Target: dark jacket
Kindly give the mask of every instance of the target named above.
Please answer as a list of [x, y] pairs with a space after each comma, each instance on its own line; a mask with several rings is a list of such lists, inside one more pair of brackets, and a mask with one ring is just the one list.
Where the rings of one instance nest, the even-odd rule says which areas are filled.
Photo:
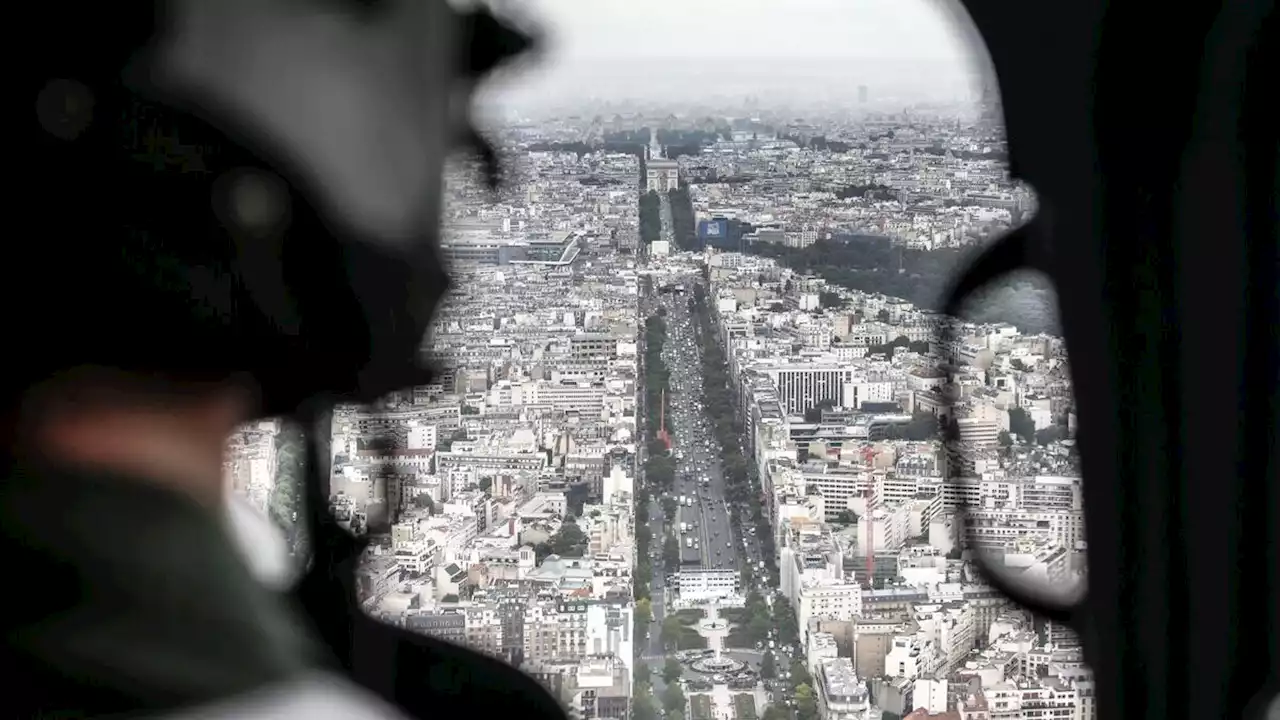
[[0, 484], [0, 534], [6, 580], [4, 666], [9, 674], [4, 715], [22, 717], [89, 717], [171, 711], [221, 700], [303, 678], [320, 666], [324, 655], [295, 610], [253, 578], [230, 539], [224, 519], [187, 498], [141, 482], [99, 473], [18, 466]]
[[140, 482], [94, 473], [26, 467], [9, 470], [0, 486], [0, 537], [6, 577], [5, 636], [0, 662], [6, 673], [4, 718], [193, 717], [292, 717], [399, 718], [403, 715], [337, 675], [324, 673], [325, 650], [310, 634], [295, 607], [254, 579], [236, 551], [221, 517], [181, 496]]
[[[354, 596], [354, 570], [360, 543], [343, 532], [316, 560], [292, 597], [268, 589], [252, 574], [236, 550], [224, 518], [178, 494], [127, 478], [62, 469], [18, 467], [0, 485], [0, 538], [7, 577], [5, 642], [0, 660], [8, 675], [4, 717], [28, 718], [149, 717], [238, 717], [252, 707], [273, 717], [293, 717], [330, 702], [359, 717], [398, 718], [387, 702], [416, 717], [517, 717], [530, 720], [563, 720], [565, 713], [549, 693], [529, 677], [499, 660], [373, 620], [359, 611]], [[383, 697], [380, 703], [356, 684]]]

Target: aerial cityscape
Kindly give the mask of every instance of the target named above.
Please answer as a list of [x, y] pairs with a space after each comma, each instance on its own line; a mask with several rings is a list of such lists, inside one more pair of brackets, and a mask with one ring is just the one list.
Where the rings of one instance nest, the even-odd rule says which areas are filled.
[[[452, 164], [440, 244], [453, 284], [422, 350], [440, 372], [434, 384], [405, 389], [370, 407], [340, 407], [332, 417], [327, 495], [343, 525], [372, 540], [360, 574], [365, 610], [373, 616], [502, 658], [543, 683], [575, 717], [626, 720], [1091, 720], [1093, 680], [1073, 633], [1015, 607], [985, 583], [976, 561], [1053, 593], [1082, 589], [1086, 544], [1069, 362], [1056, 326], [1052, 291], [1034, 277], [991, 291], [962, 319], [937, 313], [944, 285], [976, 250], [1037, 212], [1034, 192], [1010, 178], [996, 92], [984, 82], [951, 94], [875, 76], [872, 68], [836, 92], [807, 100], [719, 88], [695, 98], [625, 97], [625, 87], [583, 87], [576, 107], [563, 93], [495, 110], [491, 135], [506, 164], [503, 188], [490, 193], [471, 161]], [[229, 442], [226, 467], [233, 488], [280, 523], [300, 556], [304, 429], [267, 421], [242, 429]]]

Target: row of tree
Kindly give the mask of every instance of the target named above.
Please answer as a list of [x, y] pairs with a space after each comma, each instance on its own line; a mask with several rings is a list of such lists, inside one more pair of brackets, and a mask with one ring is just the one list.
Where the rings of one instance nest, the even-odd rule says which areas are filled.
[[671, 146], [687, 146], [699, 149], [706, 146], [711, 145], [721, 139], [732, 140], [732, 129], [726, 124], [715, 130], [691, 129], [658, 129], [657, 134], [658, 142], [668, 149], [668, 157], [673, 158], [678, 156], [670, 152]]
[[819, 293], [819, 304], [822, 309], [830, 309], [837, 310], [843, 308], [845, 304], [843, 297], [838, 293], [831, 291], [824, 290]]
[[[921, 308], [937, 311], [942, 307], [942, 289], [949, 286], [957, 274], [973, 260], [980, 247], [946, 248], [927, 251], [896, 247], [887, 236], [849, 235], [819, 240], [807, 248], [792, 248], [779, 243], [747, 243], [742, 250], [748, 253], [770, 258], [798, 273], [820, 277], [835, 285], [854, 290], [902, 298]], [[1044, 310], [1056, 306], [1052, 287], [1028, 278], [1017, 281], [1017, 302], [1002, 302], [996, 295], [975, 297], [973, 315], [985, 322], [1007, 322], [1028, 333], [1059, 332], [1055, 314]]]
[[658, 435], [664, 424], [668, 434], [673, 434], [673, 418], [663, 409], [670, 392], [670, 372], [662, 356], [667, 336], [665, 320], [661, 314], [655, 314], [646, 321], [644, 362], [645, 366], [645, 397], [647, 428], [646, 440], [648, 453], [645, 468], [645, 476], [648, 487], [655, 492], [669, 491], [674, 487], [676, 466], [665, 441]]
[[655, 191], [650, 191], [641, 193], [639, 201], [639, 236], [641, 244], [646, 246], [661, 239], [660, 199]]
[[829, 140], [824, 136], [803, 136], [793, 133], [791, 134], [779, 134], [779, 139], [793, 141], [798, 147], [841, 153], [845, 153], [852, 149], [857, 148], [865, 150], [869, 146], [865, 143], [856, 144], [843, 141]]
[[[970, 257], [970, 252], [954, 249], [922, 251], [895, 247], [886, 236], [848, 236], [831, 239], [820, 239], [806, 248], [788, 247], [779, 243], [757, 243], [747, 246], [746, 252], [772, 258], [797, 273], [822, 277], [830, 283], [855, 290], [903, 298], [920, 307], [938, 309], [941, 301], [940, 292]], [[903, 272], [896, 272], [900, 265]]]
[[[695, 319], [695, 335], [702, 367], [704, 407], [720, 449], [726, 499], [729, 505], [729, 522], [737, 537], [744, 537], [743, 528], [754, 526], [760, 539], [762, 553], [771, 584], [777, 586], [778, 574], [773, 558], [775, 549], [769, 523], [763, 511], [762, 494], [757, 468], [744, 454], [742, 439], [745, 429], [736, 411], [737, 403], [724, 351], [718, 340], [718, 329], [702, 283], [694, 286], [690, 303]], [[752, 588], [757, 569], [744, 562], [742, 573], [743, 588]]]
[[[707, 299], [704, 285], [695, 286], [692, 302], [699, 329], [697, 337], [703, 365], [704, 396], [721, 448], [727, 498], [730, 504], [730, 523], [737, 537], [742, 537], [744, 523], [752, 523], [760, 539], [762, 555], [771, 586], [778, 587], [779, 578], [771, 526], [764, 513], [758, 470], [743, 454], [741, 439], [744, 429], [734, 411], [736, 404], [726, 358], [718, 339], [715, 318]], [[776, 593], [771, 606], [753, 589], [746, 599], [744, 621], [740, 626], [750, 642], [766, 642], [772, 629], [776, 629], [778, 642], [783, 646], [795, 646], [799, 640], [799, 625], [793, 609], [784, 595]], [[812, 680], [802, 660], [795, 660], [790, 669], [794, 708], [775, 702], [766, 708], [761, 720], [816, 720], [818, 713]], [[761, 675], [767, 679], [777, 676], [776, 657], [767, 651], [762, 661]], [[744, 562], [742, 582], [745, 589], [754, 587], [755, 570]]]
[[[790, 140], [796, 143], [799, 147], [841, 153], [845, 153], [855, 149], [866, 151], [871, 147], [867, 142], [853, 143], [829, 139], [820, 135], [806, 137], [798, 134], [779, 134], [779, 139]], [[1003, 151], [973, 151], [949, 148], [939, 145], [916, 147], [919, 153], [940, 156], [950, 155], [955, 158], [970, 160], [988, 160], [1002, 162], [1007, 161], [1007, 154]], [[881, 135], [869, 137], [872, 142], [884, 139], [889, 140], [895, 139], [895, 133], [891, 130]], [[886, 153], [872, 153], [882, 157], [887, 157]]]
[[[643, 437], [648, 451], [644, 469], [644, 481], [637, 489], [635, 509], [636, 549], [637, 560], [633, 586], [636, 598], [635, 613], [636, 655], [631, 720], [684, 720], [686, 700], [683, 690], [675, 680], [679, 677], [679, 663], [669, 658], [663, 669], [664, 686], [661, 695], [655, 696], [652, 684], [652, 669], [638, 657], [646, 646], [653, 618], [649, 579], [655, 573], [649, 554], [653, 538], [649, 525], [649, 506], [655, 494], [663, 496], [662, 510], [666, 513], [671, 496], [663, 494], [674, 486], [675, 465], [659, 435], [663, 420], [661, 408], [664, 394], [670, 391], [670, 373], [661, 355], [668, 335], [663, 313], [659, 312], [646, 320], [643, 359], [646, 424]], [[677, 616], [667, 615], [661, 628], [663, 645], [674, 647], [680, 629]], [[664, 539], [663, 561], [670, 564], [673, 538]], [[649, 193], [655, 213], [657, 196]], [[654, 291], [650, 281], [645, 288], [646, 294]], [[675, 548], [675, 563], [679, 561], [678, 544]], [[666, 417], [667, 430], [671, 430], [670, 419]]]
[[[772, 597], [773, 607], [768, 604], [759, 592], [752, 590], [748, 594], [744, 605], [738, 616], [736, 632], [742, 634], [746, 640], [752, 643], [764, 643], [769, 640], [771, 631], [776, 629], [778, 633], [778, 641], [783, 644], [792, 644], [798, 641], [796, 620], [791, 606], [780, 593]], [[772, 666], [773, 657], [771, 652], [767, 652], [765, 659], [767, 666]], [[773, 676], [772, 670], [761, 674], [767, 679]]]
[[660, 631], [660, 641], [667, 652], [674, 652], [680, 649], [679, 644], [679, 640], [687, 631], [679, 616], [673, 613], [669, 613], [664, 617]]
[[700, 243], [697, 236], [695, 218], [690, 194], [687, 185], [667, 192], [671, 208], [674, 239], [679, 249], [685, 251], [692, 251], [700, 249]]
[[1034, 422], [1026, 410], [1017, 406], [1008, 411], [1009, 431], [1000, 433], [998, 440], [1001, 446], [1006, 447], [1012, 446], [1014, 436], [1027, 444], [1034, 443], [1040, 445], [1047, 445], [1068, 438], [1067, 428], [1059, 425], [1051, 425], [1037, 430]]
[[567, 515], [558, 530], [545, 541], [534, 545], [537, 561], [539, 563], [548, 556], [553, 554], [562, 557], [570, 557], [577, 558], [584, 557], [588, 548], [588, 539], [572, 515]]
[[966, 160], [984, 160], [1000, 162], [1007, 162], [1008, 158], [1006, 150], [973, 151], [950, 148], [946, 148], [940, 145], [932, 145], [918, 148], [918, 152], [938, 156], [944, 156], [949, 154], [953, 157]]
[[[924, 355], [930, 353], [930, 344], [928, 340], [912, 341], [905, 336], [899, 336], [890, 342], [880, 345], [872, 345], [868, 347], [867, 354], [882, 354], [888, 357], [893, 357], [895, 348], [900, 347], [906, 348], [910, 352], [918, 353]], [[887, 313], [882, 310], [883, 318], [877, 318], [884, 322], [888, 322]]]
[[[667, 336], [666, 322], [661, 315], [655, 314], [647, 319], [645, 325], [644, 375], [645, 385], [645, 399], [649, 442], [660, 442], [659, 433], [663, 425], [670, 422], [665, 416], [663, 405], [665, 401], [665, 394], [670, 390], [670, 373], [662, 356]], [[652, 453], [666, 455], [665, 445], [661, 453]]]
[[305, 558], [309, 551], [306, 545], [306, 523], [302, 516], [305, 506], [303, 489], [306, 478], [306, 439], [302, 426], [295, 422], [282, 422], [279, 431], [274, 439], [275, 459], [275, 484], [268, 499], [267, 513], [277, 525], [284, 530], [291, 554], [296, 558]]
[[[646, 663], [638, 661], [635, 666], [634, 677], [634, 688], [632, 704], [632, 720], [670, 720], [684, 720], [684, 712], [686, 700], [683, 690], [678, 683], [666, 680], [661, 697], [655, 697], [652, 684], [652, 670]], [[668, 678], [670, 659], [663, 669], [663, 678]], [[658, 713], [660, 708], [665, 715]]]
[[603, 143], [588, 143], [580, 141], [566, 142], [538, 142], [529, 144], [526, 149], [530, 152], [551, 152], [574, 153], [580, 156], [597, 152], [629, 154], [643, 157], [645, 147], [648, 142], [640, 143], [606, 139]]
[[[666, 323], [659, 313], [645, 320], [643, 366], [646, 417], [644, 435], [648, 453], [644, 469], [645, 483], [638, 487], [635, 500], [636, 580], [632, 585], [637, 602], [635, 621], [636, 648], [642, 647], [648, 635], [651, 620], [650, 601], [650, 583], [646, 581], [653, 573], [650, 550], [653, 539], [649, 524], [649, 505], [655, 482], [672, 482], [665, 445], [658, 438], [663, 391], [668, 390], [669, 372], [661, 355], [666, 339]], [[646, 286], [646, 291], [652, 291], [651, 283]]]

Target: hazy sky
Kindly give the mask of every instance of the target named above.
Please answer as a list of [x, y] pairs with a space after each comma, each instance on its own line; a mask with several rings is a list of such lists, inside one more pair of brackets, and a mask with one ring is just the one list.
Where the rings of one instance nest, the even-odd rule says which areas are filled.
[[881, 98], [905, 88], [954, 94], [986, 60], [969, 47], [964, 27], [957, 28], [952, 0], [560, 0], [508, 0], [499, 4], [519, 10], [547, 31], [547, 57], [535, 70], [524, 74], [521, 95], [553, 94], [571, 97], [574, 93], [617, 95], [684, 94], [715, 88], [731, 94], [759, 85], [765, 95], [773, 88], [820, 93], [835, 80], [853, 87], [865, 83]]

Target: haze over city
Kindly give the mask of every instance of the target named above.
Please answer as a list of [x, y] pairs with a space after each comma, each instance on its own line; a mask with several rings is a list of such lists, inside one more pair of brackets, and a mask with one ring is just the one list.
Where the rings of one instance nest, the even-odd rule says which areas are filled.
[[969, 41], [969, 22], [951, 4], [934, 0], [805, 0], [783, 3], [766, 0], [703, 0], [685, 3], [668, 0], [635, 4], [621, 0], [533, 0], [512, 6], [546, 33], [543, 56], [493, 91], [502, 109], [532, 112], [591, 101], [619, 103], [625, 101], [674, 103], [727, 101], [740, 103], [748, 95], [758, 98], [760, 105], [805, 107], [851, 103], [859, 85], [869, 86], [872, 104], [971, 102], [980, 95], [986, 53]]

